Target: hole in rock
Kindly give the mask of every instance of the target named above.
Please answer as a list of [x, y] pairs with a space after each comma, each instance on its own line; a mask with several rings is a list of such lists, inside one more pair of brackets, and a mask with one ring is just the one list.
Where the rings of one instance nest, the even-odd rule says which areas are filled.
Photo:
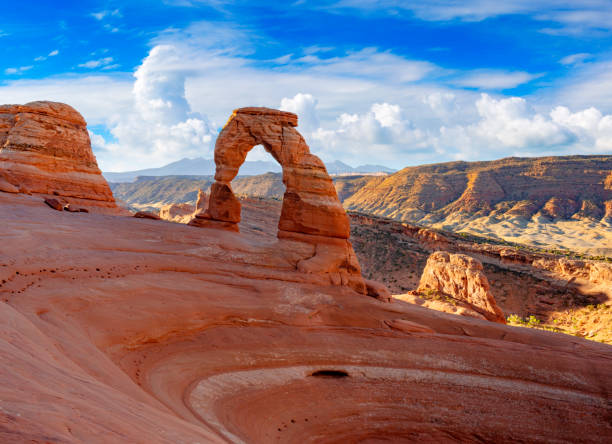
[[248, 152], [245, 163], [241, 165], [238, 176], [231, 183], [233, 192], [241, 201], [241, 214], [240, 231], [244, 233], [253, 233], [266, 238], [275, 239], [277, 234], [277, 227], [280, 216], [285, 187], [282, 181], [282, 167], [262, 145], [257, 145]]
[[349, 376], [349, 375], [346, 371], [342, 370], [328, 369], [321, 369], [323, 370], [318, 370], [312, 373], [310, 376], [328, 378], [344, 378]]

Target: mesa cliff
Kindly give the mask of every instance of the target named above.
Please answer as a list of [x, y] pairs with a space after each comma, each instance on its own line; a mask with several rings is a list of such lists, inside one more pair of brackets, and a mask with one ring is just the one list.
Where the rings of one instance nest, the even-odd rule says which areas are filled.
[[[350, 240], [324, 165], [310, 156], [297, 134], [292, 136], [305, 163], [282, 163], [290, 197], [280, 229], [296, 235], [263, 235], [241, 218], [242, 203], [233, 195], [230, 179], [245, 153], [218, 157], [217, 192], [199, 203], [207, 222], [196, 226], [118, 215], [52, 211], [35, 195], [0, 192], [0, 356], [0, 442], [255, 443], [320, 443], [377, 441], [460, 442], [598, 442], [611, 436], [609, 394], [612, 390], [612, 352], [610, 346], [573, 337], [438, 312], [399, 301], [385, 302], [365, 294], [359, 282], [368, 288], [380, 287], [346, 271]], [[305, 209], [320, 203], [326, 215], [320, 227]], [[343, 249], [328, 247], [327, 238], [340, 239]], [[314, 258], [318, 268], [300, 267], [300, 262]], [[234, 145], [218, 142], [224, 150]]]
[[[561, 156], [541, 158], [512, 158], [481, 162], [456, 162], [409, 167], [388, 176], [346, 176], [333, 178], [337, 194], [345, 209], [449, 231], [462, 232], [528, 245], [537, 245], [544, 249], [562, 249], [597, 256], [612, 256], [612, 156]], [[135, 208], [157, 207], [161, 204], [193, 202], [198, 188], [207, 189], [213, 178], [172, 176], [168, 177], [142, 177], [133, 183], [111, 184], [117, 196]], [[281, 174], [268, 173], [264, 175], [236, 178], [231, 182], [236, 194], [281, 199], [284, 192]]]
[[437, 222], [454, 213], [462, 213], [478, 216], [506, 217], [519, 216], [529, 218], [537, 214], [553, 219], [587, 218], [598, 220], [612, 216], [608, 211], [612, 197], [612, 188], [609, 177], [612, 172], [612, 156], [562, 156], [537, 158], [510, 158], [484, 162], [454, 162], [406, 168], [390, 176], [373, 178], [345, 201], [346, 209], [415, 222]]

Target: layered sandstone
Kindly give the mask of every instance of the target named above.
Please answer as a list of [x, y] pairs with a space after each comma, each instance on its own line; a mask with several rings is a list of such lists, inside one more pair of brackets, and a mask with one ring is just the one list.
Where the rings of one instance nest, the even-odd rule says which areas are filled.
[[282, 167], [285, 190], [278, 227], [279, 247], [284, 248], [294, 242], [306, 243], [314, 247], [314, 254], [297, 262], [297, 269], [305, 273], [327, 274], [332, 282], [338, 285], [348, 285], [362, 293], [367, 293], [367, 287], [361, 275], [359, 264], [349, 241], [350, 227], [348, 218], [338, 198], [334, 185], [322, 161], [310, 152], [305, 140], [295, 128], [299, 122], [296, 114], [265, 108], [248, 107], [235, 110], [218, 137], [215, 146], [215, 158], [216, 168], [215, 181], [211, 186], [206, 211], [197, 213], [191, 222], [192, 226], [218, 228], [238, 232], [241, 218], [241, 203], [234, 194], [231, 183], [236, 176], [248, 153], [255, 146], [262, 145]]
[[102, 176], [93, 153], [85, 121], [79, 113], [68, 105], [52, 102], [32, 102], [25, 105], [0, 105], [0, 180], [6, 181], [24, 192], [55, 196], [66, 203], [112, 209], [116, 207], [112, 193], [106, 181]]
[[[386, 177], [358, 176], [334, 177], [334, 183], [339, 197], [346, 209], [368, 214], [389, 217], [406, 222], [419, 224], [447, 231], [464, 232], [549, 249], [562, 248], [594, 256], [612, 256], [612, 161], [610, 156], [562, 156], [543, 158], [513, 158], [482, 162], [458, 162], [410, 167]], [[174, 177], [142, 178], [133, 183], [113, 184], [115, 195], [133, 205], [152, 205], [173, 203], [192, 202], [199, 188], [207, 189], [212, 182], [209, 178]], [[233, 193], [281, 199], [284, 192], [281, 174], [271, 174], [235, 178], [231, 184]]]
[[180, 204], [170, 204], [162, 206], [159, 210], [159, 217], [162, 219], [174, 222], [181, 223], [188, 223], [193, 217], [196, 209], [193, 205], [185, 203]]
[[295, 269], [298, 258], [314, 250], [305, 243], [295, 242], [292, 250], [279, 248], [277, 239], [245, 230], [240, 233], [141, 219], [90, 214], [85, 217], [47, 210], [35, 196], [0, 193], [0, 356], [0, 396], [2, 400], [0, 442], [129, 442], [164, 443], [225, 442], [247, 443], [396, 442], [600, 442], [612, 434], [609, 418], [609, 395], [612, 391], [612, 354], [610, 346], [564, 335], [525, 329], [442, 313], [398, 301], [386, 304]]
[[395, 294], [405, 301], [458, 314], [470, 312], [474, 317], [482, 316], [469, 307], [449, 297], [434, 293], [426, 294], [414, 291], [418, 286], [430, 255], [438, 250], [466, 254], [481, 262], [495, 299], [505, 316], [515, 315], [523, 319], [534, 317], [539, 321], [538, 327], [588, 338], [612, 344], [612, 262], [603, 260], [571, 258], [561, 254], [553, 254], [509, 246], [502, 243], [475, 237], [437, 231], [413, 225], [376, 217], [351, 213], [351, 239], [360, 262], [364, 277], [381, 281]]
[[489, 282], [483, 271], [483, 265], [475, 259], [464, 254], [453, 254], [442, 251], [432, 253], [428, 260], [420, 280], [417, 292], [429, 296], [440, 296], [449, 298], [463, 305], [467, 305], [468, 312], [475, 312], [491, 322], [505, 323], [505, 319], [502, 311], [497, 304], [491, 290]]
[[[440, 227], [470, 229], [469, 222], [479, 217], [499, 219], [511, 219], [521, 218], [526, 221], [534, 217], [542, 216], [546, 218], [546, 222], [573, 219], [584, 220], [590, 222], [604, 219], [610, 215], [608, 202], [612, 200], [612, 180], [610, 176], [612, 168], [612, 155], [595, 156], [570, 156], [531, 158], [507, 158], [493, 161], [477, 162], [455, 162], [409, 167], [387, 177], [372, 178], [358, 190], [346, 198], [344, 204], [347, 209], [416, 223], [436, 224]], [[488, 220], [489, 226], [500, 220]]]

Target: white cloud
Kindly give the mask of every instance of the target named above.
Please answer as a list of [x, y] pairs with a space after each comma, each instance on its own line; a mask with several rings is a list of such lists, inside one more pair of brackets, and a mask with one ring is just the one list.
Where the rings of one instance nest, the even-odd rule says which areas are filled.
[[359, 51], [352, 52], [342, 57], [320, 58], [316, 55], [310, 54], [296, 60], [296, 67], [306, 68], [313, 72], [328, 75], [332, 75], [368, 78], [381, 78], [392, 79], [397, 83], [412, 82], [420, 80], [431, 74], [437, 69], [436, 65], [426, 61], [410, 60], [394, 54], [389, 51], [380, 51], [376, 48], [366, 48]]
[[317, 100], [310, 94], [297, 93], [293, 98], [284, 98], [281, 100], [280, 109], [286, 111], [292, 112], [298, 115], [299, 119], [299, 125], [300, 129], [304, 129], [306, 131], [313, 131], [320, 127], [319, 120], [316, 112]]
[[428, 148], [427, 143], [427, 134], [414, 126], [412, 122], [404, 116], [402, 109], [399, 105], [386, 103], [374, 103], [367, 112], [360, 114], [353, 114], [343, 113], [337, 119], [335, 127], [328, 129], [320, 128], [310, 134], [314, 148], [318, 149], [326, 159], [351, 159], [350, 163], [359, 163], [363, 162], [374, 163], [397, 161], [398, 156], [405, 157]]
[[480, 158], [494, 158], [509, 154], [518, 155], [545, 155], [571, 153], [582, 153], [587, 154], [612, 152], [612, 115], [605, 116], [599, 111], [593, 108], [573, 113], [568, 108], [559, 106], [554, 108], [548, 114], [536, 113], [525, 99], [516, 97], [495, 99], [484, 93], [480, 98], [475, 104], [479, 117], [477, 121], [471, 124], [440, 128], [440, 134], [431, 142], [441, 151], [451, 153], [454, 149], [456, 158], [472, 160]]
[[185, 97], [185, 81], [190, 69], [179, 67], [182, 63], [181, 55], [175, 47], [170, 45], [160, 45], [153, 48], [134, 74], [135, 80], [132, 91], [133, 107], [128, 114], [124, 114], [112, 124], [110, 131], [116, 141], [110, 144], [95, 135], [96, 146], [102, 150], [101, 162], [106, 170], [127, 169], [141, 168], [165, 164], [183, 157], [212, 156], [211, 143], [216, 133], [205, 116], [193, 112]]
[[[532, 155], [610, 152], [612, 100], [612, 69], [606, 64], [584, 63], [571, 70], [570, 84], [579, 86], [560, 95], [525, 99], [480, 94], [453, 84], [455, 79], [465, 79], [481, 71], [448, 71], [427, 61], [411, 60], [393, 53], [370, 48], [330, 57], [327, 51], [294, 50], [295, 55], [285, 60], [259, 61], [252, 57], [253, 32], [240, 26], [198, 23], [185, 30], [169, 29], [154, 39], [152, 49], [132, 77], [126, 74], [102, 75], [71, 75], [39, 80], [14, 80], [0, 86], [0, 96], [14, 104], [43, 99], [63, 101], [78, 109], [92, 126], [94, 146], [101, 166], [106, 171], [160, 166], [183, 157], [212, 156], [212, 146], [217, 130], [227, 119], [233, 109], [244, 106], [280, 107], [299, 114], [299, 128], [313, 152], [326, 160], [338, 159], [351, 164], [380, 163], [395, 167], [457, 159], [488, 159], [514, 155]], [[516, 84], [535, 74], [511, 72], [510, 79], [480, 79], [478, 88], [494, 89]], [[592, 106], [599, 110], [600, 116], [580, 113]], [[110, 61], [97, 65], [98, 70], [116, 66]], [[93, 63], [103, 59], [108, 54], [95, 53]], [[567, 115], [556, 108], [560, 104], [566, 105]], [[112, 136], [105, 130], [98, 131], [97, 125], [104, 125]], [[601, 104], [581, 105], [595, 99]], [[490, 70], [484, 74], [509, 74]]]
[[518, 148], [561, 145], [570, 141], [570, 134], [550, 119], [543, 115], [531, 112], [525, 99], [516, 97], [496, 100], [484, 93], [476, 103], [477, 110], [482, 120], [470, 128], [474, 130], [475, 135], [499, 145], [506, 147]]
[[558, 104], [563, 104], [575, 109], [584, 108], [595, 107], [605, 113], [612, 113], [612, 61], [607, 61], [598, 62], [588, 62], [583, 64], [577, 65], [570, 75], [560, 80], [545, 97], [552, 107]]
[[420, 19], [430, 21], [448, 21], [452, 20], [471, 21], [481, 21], [489, 18], [512, 14], [527, 15], [535, 20], [556, 23], [557, 26], [544, 29], [544, 31], [553, 34], [573, 34], [603, 30], [608, 31], [612, 30], [612, 11], [609, 0], [514, 0], [494, 1], [472, 0], [437, 0], [433, 2], [425, 2], [418, 0], [338, 0], [333, 2], [331, 9], [344, 10], [350, 9], [372, 14], [385, 14], [389, 15], [410, 14]]
[[39, 56], [34, 59], [36, 62], [47, 60], [48, 57], [53, 57], [58, 55], [59, 54], [59, 50], [53, 50], [46, 56]]
[[95, 60], [91, 60], [78, 65], [79, 67], [91, 69], [102, 67], [109, 65], [114, 61], [113, 57], [107, 57]]
[[13, 68], [8, 68], [4, 70], [5, 74], [9, 75], [13, 75], [17, 74], [18, 75], [23, 73], [33, 68], [33, 67], [34, 66], [30, 65], [28, 66], [24, 66]]
[[110, 76], [96, 75], [56, 77], [52, 77], [44, 79], [23, 79], [10, 81], [0, 85], [0, 96], [5, 103], [25, 103], [37, 100], [45, 100], [56, 101], [70, 104], [82, 114], [90, 125], [103, 125], [122, 118], [121, 116], [129, 114], [132, 102], [131, 91], [133, 84], [131, 76], [119, 75]]
[[541, 74], [533, 74], [521, 71], [477, 70], [458, 77], [450, 82], [458, 86], [482, 89], [497, 90], [510, 89], [529, 82], [532, 80], [541, 76]]
[[577, 54], [572, 54], [562, 58], [559, 62], [560, 63], [564, 65], [572, 65], [576, 64], [581, 63], [593, 56], [592, 55], [588, 53], [575, 53]]
[[119, 17], [121, 17], [121, 13], [119, 9], [114, 9], [116, 10], [104, 10], [97, 12], [91, 13], [90, 15], [95, 18], [95, 19], [100, 21], [104, 19], [105, 18], [114, 16]]

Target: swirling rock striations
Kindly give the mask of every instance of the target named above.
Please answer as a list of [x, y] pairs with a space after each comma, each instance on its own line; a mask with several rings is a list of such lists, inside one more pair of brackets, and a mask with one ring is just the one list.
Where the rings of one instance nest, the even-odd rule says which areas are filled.
[[20, 105], [0, 105], [0, 179], [13, 185], [23, 192], [57, 196], [65, 201], [83, 205], [112, 209], [116, 208], [114, 197], [106, 181], [102, 176], [93, 153], [85, 121], [81, 115], [71, 107], [61, 103], [41, 101]]
[[612, 347], [571, 336], [504, 325], [467, 317], [455, 316], [396, 301], [391, 304], [360, 296], [349, 287], [331, 285], [295, 270], [295, 261], [314, 247], [295, 241], [293, 251], [278, 248], [278, 239], [264, 239], [257, 233], [204, 229], [143, 219], [92, 214], [83, 219], [47, 209], [27, 195], [0, 193], [0, 381], [0, 442], [123, 443], [224, 443], [441, 442], [607, 442], [612, 434], [609, 399], [612, 391]]
[[[314, 254], [299, 261], [296, 267], [302, 272], [317, 274], [328, 274], [331, 281], [339, 285], [348, 285], [362, 293], [367, 293], [367, 288], [361, 274], [359, 264], [349, 241], [350, 227], [348, 218], [338, 198], [334, 185], [322, 161], [310, 152], [305, 140], [296, 129], [298, 119], [296, 114], [266, 108], [248, 107], [235, 110], [218, 137], [215, 146], [215, 158], [216, 168], [215, 181], [212, 185], [206, 211], [196, 214], [190, 224], [194, 226], [220, 228], [239, 232], [238, 224], [241, 219], [241, 206], [231, 187], [231, 181], [235, 178], [249, 151], [256, 145], [262, 145], [279, 163], [283, 170], [283, 182], [286, 187], [278, 227], [278, 239], [315, 245]], [[281, 249], [290, 245], [281, 241], [278, 245]]]

